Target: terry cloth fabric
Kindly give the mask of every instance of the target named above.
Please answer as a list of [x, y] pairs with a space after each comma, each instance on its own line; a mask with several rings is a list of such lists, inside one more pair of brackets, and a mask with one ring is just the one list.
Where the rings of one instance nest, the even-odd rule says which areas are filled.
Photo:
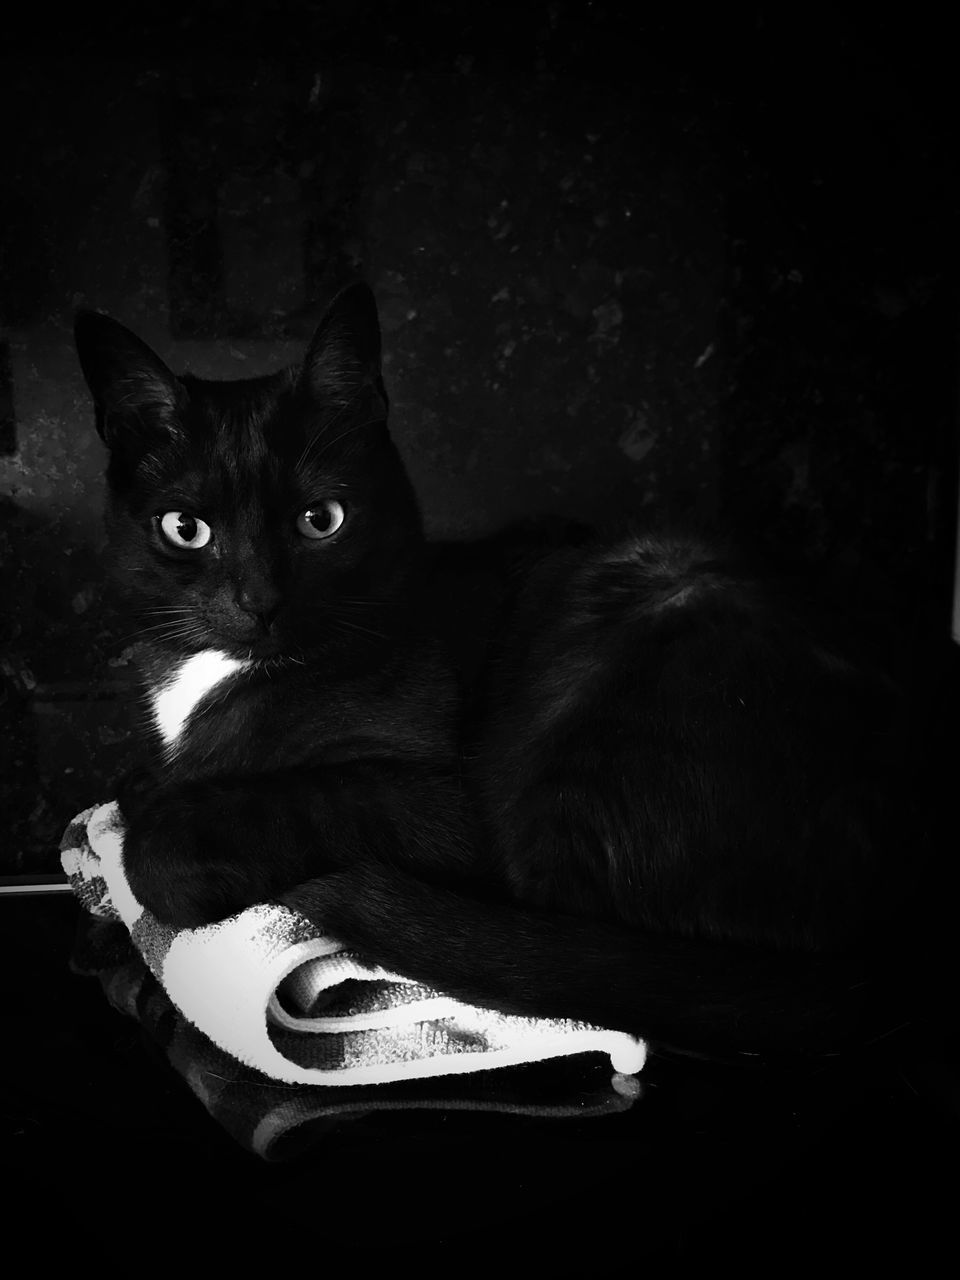
[[224, 1053], [181, 1015], [136, 951], [121, 922], [83, 913], [78, 922], [77, 939], [70, 965], [74, 973], [97, 977], [112, 1007], [138, 1021], [152, 1049], [181, 1076], [213, 1120], [241, 1146], [266, 1161], [279, 1162], [298, 1157], [334, 1130], [362, 1121], [375, 1126], [381, 1113], [418, 1110], [499, 1113], [542, 1120], [589, 1119], [628, 1111], [643, 1094], [635, 1076], [610, 1076], [598, 1054], [513, 1068], [371, 1086], [324, 1087], [287, 1084], [271, 1080]]
[[357, 1086], [469, 1073], [585, 1053], [605, 1053], [619, 1077], [639, 1073], [646, 1058], [646, 1043], [627, 1034], [568, 1020], [524, 1018], [471, 1006], [398, 975], [364, 963], [297, 913], [277, 904], [258, 904], [222, 922], [192, 930], [177, 930], [162, 924], [136, 900], [124, 875], [122, 859], [123, 822], [115, 803], [87, 809], [70, 824], [61, 843], [61, 862], [82, 905], [94, 915], [121, 920], [136, 949], [176, 1009], [224, 1053], [272, 1079], [293, 1084]]

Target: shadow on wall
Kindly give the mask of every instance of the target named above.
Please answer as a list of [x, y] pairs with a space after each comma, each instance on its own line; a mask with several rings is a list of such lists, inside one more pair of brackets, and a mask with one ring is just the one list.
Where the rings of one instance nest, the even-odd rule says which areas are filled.
[[16, 602], [16, 608], [4, 613], [0, 634], [0, 805], [4, 837], [0, 872], [56, 871], [56, 849], [67, 817], [94, 802], [119, 774], [137, 723], [129, 662], [117, 641], [124, 631], [95, 553], [83, 544], [62, 548], [62, 556], [50, 549], [61, 545], [62, 527], [26, 512], [0, 496], [0, 600]]

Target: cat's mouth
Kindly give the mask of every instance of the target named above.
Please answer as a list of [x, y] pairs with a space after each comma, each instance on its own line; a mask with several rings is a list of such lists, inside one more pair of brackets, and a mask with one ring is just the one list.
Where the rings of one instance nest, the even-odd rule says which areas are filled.
[[243, 651], [243, 655], [247, 660], [257, 662], [263, 660], [276, 658], [282, 656], [283, 647], [278, 639], [272, 636], [265, 636], [242, 646], [236, 646]]
[[247, 663], [282, 657], [287, 648], [279, 637], [269, 633], [265, 634], [241, 636], [218, 628], [210, 628], [207, 632], [203, 647], [215, 649], [243, 662]]

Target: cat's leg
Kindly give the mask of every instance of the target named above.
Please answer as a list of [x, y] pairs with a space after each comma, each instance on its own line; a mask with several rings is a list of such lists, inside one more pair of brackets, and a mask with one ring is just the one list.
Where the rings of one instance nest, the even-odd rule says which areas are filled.
[[114, 787], [114, 797], [125, 822], [129, 826], [149, 803], [159, 790], [162, 784], [156, 772], [144, 764], [130, 770], [121, 776]]
[[226, 917], [332, 869], [375, 861], [436, 876], [463, 874], [471, 859], [472, 843], [457, 780], [451, 774], [407, 764], [356, 762], [311, 771], [232, 781], [208, 780], [173, 786], [156, 793], [129, 824], [124, 843], [124, 869], [135, 897], [162, 921], [180, 927], [193, 927]]

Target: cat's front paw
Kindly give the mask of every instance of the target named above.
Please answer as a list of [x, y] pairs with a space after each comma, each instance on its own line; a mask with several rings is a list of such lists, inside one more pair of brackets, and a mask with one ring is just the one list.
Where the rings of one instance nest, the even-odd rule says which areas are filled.
[[265, 900], [273, 886], [265, 864], [244, 843], [242, 836], [223, 820], [223, 815], [190, 794], [182, 794], [180, 788], [155, 795], [128, 827], [124, 840], [123, 863], [128, 882], [136, 899], [163, 923], [178, 928], [194, 928], [234, 915], [256, 902]]
[[139, 816], [158, 792], [160, 784], [154, 772], [144, 765], [133, 769], [121, 776], [114, 789], [115, 799], [120, 812], [128, 826]]

